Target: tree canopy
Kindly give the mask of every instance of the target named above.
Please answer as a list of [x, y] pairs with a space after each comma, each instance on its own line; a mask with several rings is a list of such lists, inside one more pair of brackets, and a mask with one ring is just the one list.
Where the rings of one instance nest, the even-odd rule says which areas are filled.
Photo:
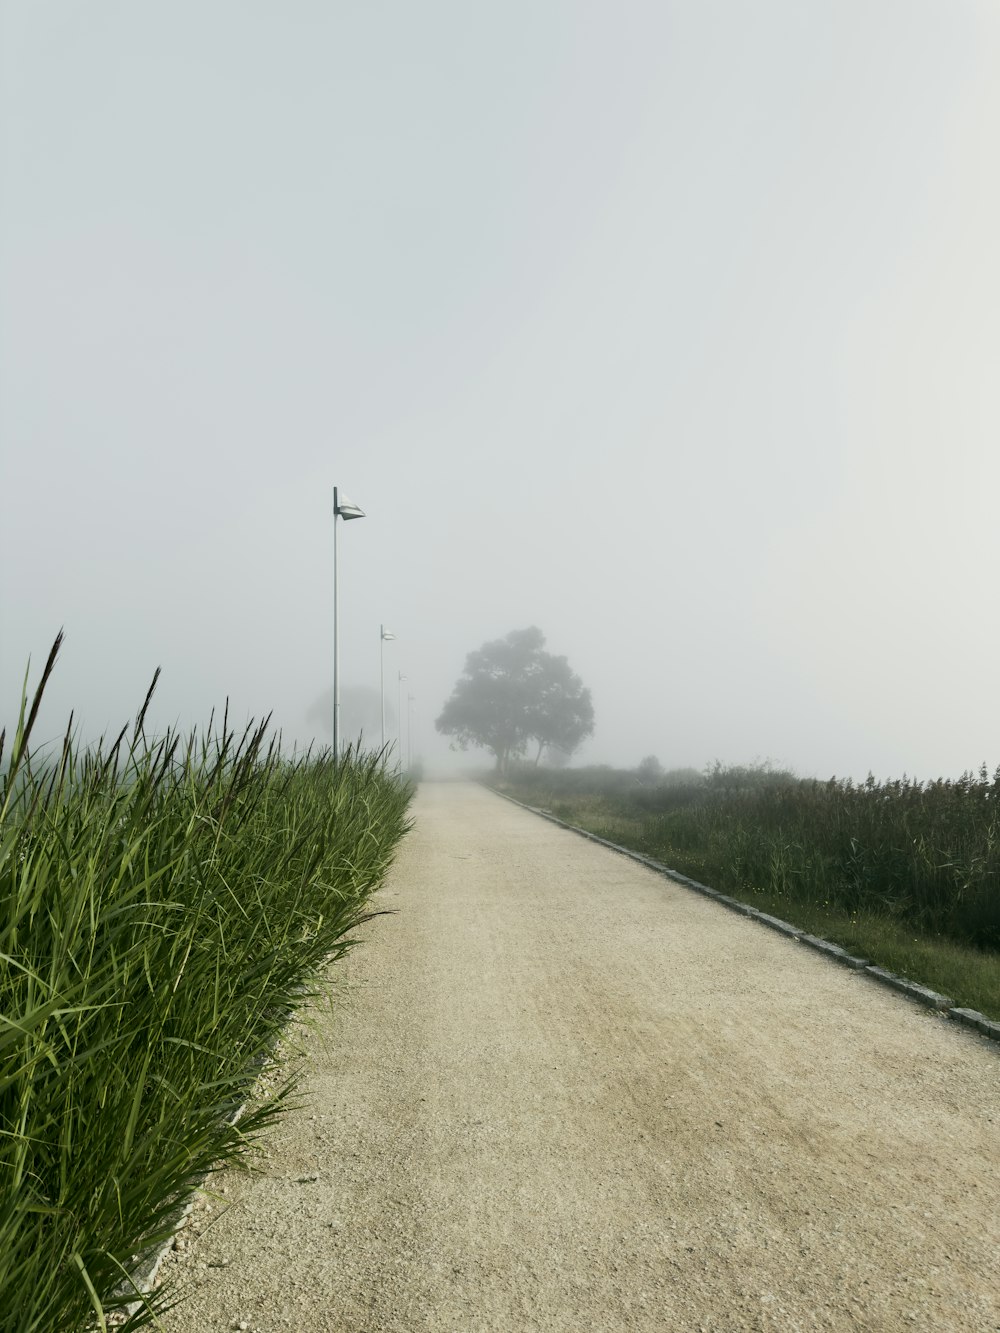
[[567, 660], [544, 651], [545, 637], [535, 626], [510, 632], [505, 638], [485, 643], [480, 649], [469, 654], [462, 674], [436, 723], [437, 731], [454, 736], [458, 748], [481, 747], [493, 752], [500, 772], [505, 773], [512, 759], [524, 753], [531, 741], [537, 745], [536, 764], [547, 747], [562, 755], [570, 755], [594, 729], [594, 715], [590, 692], [569, 666]]

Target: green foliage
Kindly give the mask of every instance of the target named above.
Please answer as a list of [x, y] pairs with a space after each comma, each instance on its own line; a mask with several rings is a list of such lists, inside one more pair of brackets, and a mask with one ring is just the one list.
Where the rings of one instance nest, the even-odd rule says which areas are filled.
[[[263, 725], [196, 735], [146, 740], [141, 713], [130, 736], [81, 754], [68, 733], [56, 762], [44, 763], [30, 754], [28, 739], [55, 648], [26, 723], [24, 704], [0, 798], [0, 1325], [1, 1333], [67, 1333], [88, 1328], [129, 1299], [126, 1277], [143, 1253], [170, 1234], [172, 1213], [210, 1169], [239, 1156], [250, 1139], [279, 1111], [290, 1084], [232, 1125], [232, 1112], [244, 1102], [288, 1017], [316, 991], [319, 969], [344, 953], [405, 829], [409, 788], [386, 774], [377, 757], [352, 753], [336, 765], [328, 754], [289, 763]], [[169, 1299], [160, 1292], [123, 1326], [138, 1327]]]
[[454, 736], [458, 748], [481, 747], [494, 753], [499, 771], [506, 774], [511, 760], [524, 753], [530, 740], [537, 744], [536, 764], [546, 746], [561, 755], [570, 755], [593, 730], [594, 718], [590, 692], [571, 670], [565, 657], [556, 657], [544, 651], [545, 637], [535, 626], [487, 643], [467, 657], [465, 669], [436, 722], [437, 731]]

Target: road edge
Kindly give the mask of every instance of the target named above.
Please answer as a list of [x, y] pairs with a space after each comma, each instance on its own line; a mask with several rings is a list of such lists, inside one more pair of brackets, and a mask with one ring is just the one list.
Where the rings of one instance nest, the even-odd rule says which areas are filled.
[[834, 943], [812, 935], [805, 930], [701, 883], [648, 856], [562, 820], [548, 811], [522, 802], [485, 782], [479, 782], [484, 789], [524, 810], [626, 857], [683, 886], [692, 890], [749, 919], [799, 942], [841, 965], [863, 973], [882, 985], [925, 1007], [940, 1013], [997, 1045], [995, 1049], [1000, 1055], [1000, 1025], [977, 1011], [957, 1006], [953, 1000], [921, 984], [895, 974], [873, 964], [867, 959], [855, 956]]

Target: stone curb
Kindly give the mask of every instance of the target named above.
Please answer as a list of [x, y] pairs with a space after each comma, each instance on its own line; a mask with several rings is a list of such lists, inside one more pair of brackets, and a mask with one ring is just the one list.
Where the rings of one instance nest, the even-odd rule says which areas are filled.
[[989, 1019], [978, 1011], [962, 1008], [954, 1008], [949, 1012], [949, 1017], [974, 1028], [994, 1040], [1000, 1041], [1000, 1024]]
[[865, 968], [866, 973], [882, 983], [907, 995], [925, 1006], [938, 1010], [950, 1010], [954, 1005], [954, 1001], [922, 985], [900, 977], [880, 967], [871, 965]]
[[528, 805], [482, 782], [482, 785], [492, 793], [527, 811], [642, 864], [677, 883], [693, 890], [732, 910], [791, 938], [860, 973], [937, 1012], [971, 1028], [992, 1041], [1000, 1043], [1000, 1023], [989, 1019], [977, 1011], [956, 1007], [953, 1000], [926, 987], [871, 964], [870, 960], [854, 956], [833, 943], [812, 935], [797, 927], [696, 881], [647, 856], [560, 819], [546, 810]]
[[856, 970], [869, 969], [870, 960], [852, 955], [842, 948], [824, 939], [804, 933], [801, 937], [803, 943], [826, 954], [839, 962]]

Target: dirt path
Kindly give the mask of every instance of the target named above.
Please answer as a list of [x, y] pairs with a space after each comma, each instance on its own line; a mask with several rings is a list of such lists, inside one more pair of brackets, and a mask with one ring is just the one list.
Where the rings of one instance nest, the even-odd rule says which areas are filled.
[[192, 1285], [188, 1301], [164, 1322], [167, 1333], [234, 1328], [360, 1333], [572, 1333], [841, 1330], [987, 1333], [1000, 1325], [1000, 1057], [990, 1043], [808, 950], [472, 785], [424, 785], [415, 807], [417, 825], [379, 902], [400, 912], [373, 922], [341, 971], [340, 1000], [309, 1036], [308, 1102], [276, 1130], [260, 1175], [230, 1174], [219, 1185], [229, 1206], [196, 1215], [209, 1225], [171, 1270]]

